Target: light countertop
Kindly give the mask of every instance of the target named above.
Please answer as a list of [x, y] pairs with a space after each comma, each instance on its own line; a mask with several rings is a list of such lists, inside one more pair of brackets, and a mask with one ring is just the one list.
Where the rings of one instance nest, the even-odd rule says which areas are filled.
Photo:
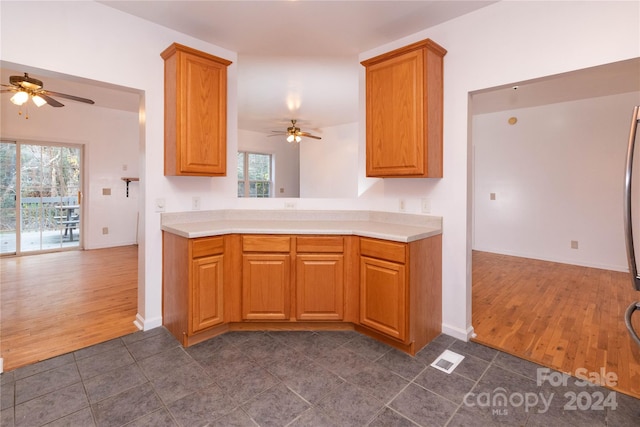
[[230, 234], [299, 234], [350, 235], [376, 238], [401, 242], [409, 242], [437, 235], [442, 233], [442, 218], [435, 216], [369, 211], [330, 211], [272, 210], [266, 211], [244, 210], [218, 210], [214, 211], [195, 211], [161, 214], [161, 230], [188, 238], [194, 238]]

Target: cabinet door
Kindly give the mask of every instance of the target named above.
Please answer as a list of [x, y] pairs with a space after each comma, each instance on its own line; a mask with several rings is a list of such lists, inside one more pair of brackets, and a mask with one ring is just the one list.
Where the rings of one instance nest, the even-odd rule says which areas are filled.
[[192, 314], [191, 321], [191, 333], [193, 333], [223, 323], [223, 254], [193, 259], [192, 264], [192, 294], [191, 310]]
[[423, 98], [424, 88], [424, 58], [422, 50], [416, 50], [368, 67], [366, 71], [366, 154], [367, 176], [408, 176], [423, 175], [426, 171], [425, 163], [424, 108]]
[[340, 254], [298, 254], [296, 267], [296, 315], [299, 320], [342, 320], [344, 315], [344, 256]]
[[362, 256], [361, 261], [361, 289], [360, 320], [361, 324], [369, 327], [394, 338], [405, 341], [407, 337], [407, 286], [405, 278], [405, 265]]
[[290, 254], [243, 254], [242, 300], [243, 318], [249, 320], [285, 320], [290, 318]]
[[178, 101], [179, 153], [179, 167], [181, 173], [189, 173], [213, 175], [226, 175], [226, 65], [215, 62], [190, 53], [183, 53], [180, 60], [181, 75], [179, 84], [181, 88]]
[[442, 177], [442, 151], [443, 67], [443, 60], [446, 50], [429, 39], [427, 39], [361, 62], [366, 68], [366, 176], [389, 177]]

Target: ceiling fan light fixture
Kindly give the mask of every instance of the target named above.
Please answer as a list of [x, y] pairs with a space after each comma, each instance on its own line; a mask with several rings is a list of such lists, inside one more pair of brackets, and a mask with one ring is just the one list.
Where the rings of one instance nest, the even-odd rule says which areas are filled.
[[288, 135], [286, 140], [288, 141], [286, 142], [292, 143], [290, 142], [294, 142], [295, 138], [296, 137], [292, 134], [290, 134], [291, 135]]
[[16, 105], [21, 106], [26, 102], [28, 101], [29, 97], [28, 93], [24, 91], [17, 91], [10, 99], [11, 102]]
[[299, 143], [300, 141], [301, 143], [301, 137], [299, 136], [295, 136], [295, 141]]
[[33, 97], [32, 95], [32, 100], [37, 107], [40, 107], [46, 104], [47, 102], [47, 101], [38, 95], [34, 95]]

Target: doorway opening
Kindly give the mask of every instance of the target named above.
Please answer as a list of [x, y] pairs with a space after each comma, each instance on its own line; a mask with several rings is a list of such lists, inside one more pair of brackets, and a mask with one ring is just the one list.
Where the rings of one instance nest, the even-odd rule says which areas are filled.
[[19, 255], [27, 253], [46, 252], [82, 248], [82, 201], [83, 147], [79, 145], [12, 141], [0, 141], [0, 255]]
[[605, 370], [619, 375], [615, 390], [640, 398], [640, 349], [632, 342], [624, 323], [624, 309], [638, 297], [627, 272], [622, 218], [624, 165], [631, 109], [638, 103], [640, 91], [637, 75], [640, 70], [640, 58], [509, 85], [472, 94], [471, 112], [473, 217], [472, 286], [472, 320], [476, 341], [565, 373]]

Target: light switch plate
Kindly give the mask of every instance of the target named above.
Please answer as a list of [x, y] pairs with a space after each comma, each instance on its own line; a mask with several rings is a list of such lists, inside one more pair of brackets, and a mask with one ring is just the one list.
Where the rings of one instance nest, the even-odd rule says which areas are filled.
[[155, 212], [161, 213], [159, 212], [165, 212], [165, 199], [163, 198], [159, 198], [155, 200]]

